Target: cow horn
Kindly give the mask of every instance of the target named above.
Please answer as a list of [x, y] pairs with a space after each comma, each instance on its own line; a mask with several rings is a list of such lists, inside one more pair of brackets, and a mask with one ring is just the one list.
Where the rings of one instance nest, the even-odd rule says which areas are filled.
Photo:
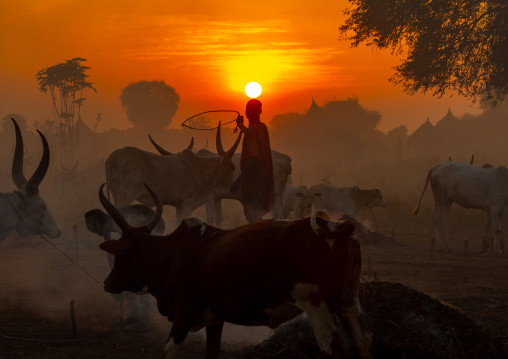
[[22, 187], [27, 181], [23, 173], [23, 164], [24, 150], [23, 141], [20, 129], [16, 121], [12, 117], [11, 119], [14, 123], [16, 138], [16, 142], [15, 151], [13, 159], [12, 170], [12, 178], [14, 183], [18, 189], [22, 189]]
[[162, 209], [163, 211], [162, 205], [159, 198], [158, 197], [149, 187], [145, 182], [144, 184], [145, 186], [148, 191], [152, 197], [155, 203], [156, 207], [156, 212], [154, 216], [146, 227], [151, 232], [156, 226], [159, 222], [162, 216]]
[[192, 150], [193, 148], [194, 140], [192, 136], [191, 141], [190, 145], [187, 147], [187, 149]]
[[242, 134], [241, 130], [237, 139], [231, 148], [227, 151], [226, 156], [232, 157], [234, 154], [240, 142]]
[[166, 156], [173, 155], [172, 153], [167, 151], [160, 146], [152, 139], [150, 135], [149, 134], [149, 138], [152, 144], [160, 154]]
[[50, 158], [50, 152], [48, 143], [44, 135], [38, 130], [37, 131], [41, 138], [43, 143], [43, 154], [40, 162], [36, 170], [32, 176], [28, 181], [26, 187], [26, 191], [28, 195], [34, 195], [38, 193], [38, 188], [40, 184], [45, 176], [49, 166]]
[[120, 228], [123, 234], [127, 232], [131, 229], [131, 227], [115, 206], [105, 197], [103, 192], [103, 188], [105, 184], [103, 183], [100, 188], [99, 193], [99, 197], [100, 201], [105, 209], [115, 222]]
[[217, 128], [216, 141], [216, 148], [219, 155], [221, 155], [225, 154], [225, 152], [222, 145], [221, 138], [220, 130], [221, 126], [221, 122], [220, 120]]
[[217, 128], [216, 145], [218, 154], [223, 156], [226, 157], [232, 157], [234, 154], [240, 142], [241, 136], [242, 136], [242, 132], [241, 131], [237, 139], [233, 145], [227, 152], [225, 151], [224, 150], [222, 145], [220, 131], [221, 124], [219, 121], [219, 124]]

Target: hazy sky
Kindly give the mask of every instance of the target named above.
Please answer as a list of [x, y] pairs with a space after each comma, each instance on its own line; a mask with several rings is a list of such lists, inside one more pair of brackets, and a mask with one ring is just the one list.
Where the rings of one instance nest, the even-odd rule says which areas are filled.
[[101, 129], [112, 127], [125, 128], [129, 125], [119, 101], [121, 90], [131, 83], [143, 80], [162, 80], [176, 89], [182, 101], [171, 127], [179, 127], [184, 119], [202, 111], [218, 109], [233, 109], [243, 112], [247, 98], [243, 90], [246, 83], [256, 81], [262, 85], [263, 93], [259, 98], [264, 104], [264, 120], [268, 122], [274, 115], [287, 112], [304, 112], [310, 107], [312, 96], [320, 106], [326, 101], [346, 99], [355, 95], [366, 108], [379, 111], [382, 115], [380, 130], [387, 131], [403, 123], [412, 133], [428, 116], [434, 124], [451, 108], [454, 114], [477, 113], [476, 106], [471, 107], [471, 102], [456, 96], [437, 99], [429, 95], [403, 95], [402, 88], [387, 81], [400, 58], [392, 57], [388, 51], [379, 53], [367, 47], [352, 49], [347, 42], [339, 41], [338, 28], [344, 20], [343, 11], [350, 4], [345, 0], [317, 0], [313, 1], [287, 0], [247, 2], [220, 0], [213, 1], [189, 0], [179, 2], [164, 0], [131, 1], [17, 0], [0, 0], [0, 118], [12, 112], [23, 116], [31, 123], [52, 118], [50, 95], [39, 92], [35, 75], [40, 70], [75, 57], [83, 57], [92, 69], [87, 72], [99, 94], [88, 92], [82, 115], [85, 122], [92, 126], [98, 113], [102, 113]]

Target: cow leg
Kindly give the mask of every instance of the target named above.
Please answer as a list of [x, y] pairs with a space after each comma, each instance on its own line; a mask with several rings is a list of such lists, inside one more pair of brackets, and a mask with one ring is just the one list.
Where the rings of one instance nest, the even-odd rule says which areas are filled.
[[496, 254], [501, 255], [502, 253], [500, 246], [500, 237], [502, 226], [502, 220], [501, 222], [502, 215], [500, 210], [496, 208], [497, 209], [490, 209], [491, 227], [490, 233], [491, 239], [491, 250]]
[[306, 300], [307, 301], [299, 301], [298, 305], [307, 315], [320, 349], [322, 358], [341, 358], [341, 349], [340, 342], [335, 322], [336, 316], [329, 311], [328, 306], [322, 301], [319, 306], [314, 306], [310, 301]]
[[491, 221], [490, 214], [487, 210], [486, 215], [486, 222], [485, 231], [486, 235], [484, 237], [482, 241], [482, 246], [481, 253], [487, 253], [487, 252], [490, 247], [490, 241]]
[[206, 352], [205, 359], [218, 359], [220, 354], [221, 339], [223, 328], [224, 323], [215, 324], [206, 326]]
[[213, 225], [214, 225], [215, 221], [214, 204], [215, 200], [215, 196], [213, 195], [206, 201], [205, 205], [206, 213], [206, 220], [208, 224]]
[[435, 241], [435, 246], [436, 244], [438, 250], [442, 249], [441, 237], [440, 233], [443, 207], [442, 203], [435, 202], [435, 207], [433, 217], [433, 226]]
[[444, 238], [444, 242], [446, 251], [450, 251], [451, 250], [451, 246], [448, 229], [448, 225], [450, 213], [453, 202], [451, 201], [447, 201], [444, 205], [442, 210], [440, 227], [441, 225], [441, 232]]
[[215, 223], [217, 227], [221, 228], [222, 226], [222, 200], [220, 199], [215, 199], [214, 204]]
[[354, 297], [354, 302], [347, 305], [341, 305], [339, 316], [346, 332], [352, 341], [359, 358], [372, 358], [372, 346], [373, 334], [360, 316], [361, 309], [358, 297]]
[[192, 214], [192, 209], [187, 206], [188, 205], [182, 204], [184, 205], [177, 206], [176, 209], [177, 225], [180, 225], [183, 220], [190, 217]]
[[190, 315], [189, 311], [177, 309], [175, 312], [176, 316], [171, 329], [167, 344], [164, 349], [164, 351], [166, 354], [166, 359], [174, 359], [181, 348], [184, 341], [197, 317], [197, 315]]

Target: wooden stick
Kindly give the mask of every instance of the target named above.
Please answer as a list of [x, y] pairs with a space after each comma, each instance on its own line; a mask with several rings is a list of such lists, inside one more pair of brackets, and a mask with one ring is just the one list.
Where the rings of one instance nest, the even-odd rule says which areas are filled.
[[79, 245], [77, 233], [77, 227], [78, 226], [74, 225], [74, 235], [75, 243], [76, 259], [76, 263], [80, 264], [79, 263]]
[[71, 322], [73, 333], [74, 338], [77, 338], [77, 328], [75, 316], [74, 304], [74, 300], [71, 300], [70, 303], [70, 310]]

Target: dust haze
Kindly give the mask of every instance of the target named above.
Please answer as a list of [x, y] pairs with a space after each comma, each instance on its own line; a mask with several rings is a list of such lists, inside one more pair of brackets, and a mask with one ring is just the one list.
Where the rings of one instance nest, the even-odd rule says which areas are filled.
[[[377, 130], [383, 120], [383, 113], [362, 106], [361, 99], [352, 98], [317, 104], [310, 98], [307, 112], [279, 114], [272, 119], [260, 119], [269, 123], [272, 149], [289, 155], [292, 160], [292, 185], [312, 185], [324, 182], [339, 186], [357, 186], [363, 189], [381, 189], [388, 208], [373, 210], [380, 233], [397, 238], [400, 231], [416, 228], [425, 240], [398, 239], [404, 245], [426, 248], [430, 246], [430, 229], [433, 204], [431, 192], [426, 192], [419, 217], [412, 217], [411, 212], [418, 202], [428, 172], [434, 165], [450, 160], [468, 162], [474, 154], [474, 165], [483, 166], [486, 162], [496, 166], [508, 164], [508, 102], [494, 109], [487, 108], [479, 115], [454, 116], [452, 108], [437, 121], [429, 122], [423, 114], [415, 114], [421, 121], [421, 126], [411, 134], [403, 125], [385, 133]], [[69, 168], [61, 162], [56, 128], [53, 122], [37, 123], [31, 118], [23, 118], [22, 114], [8, 114], [2, 118], [0, 133], [0, 192], [12, 192], [15, 188], [10, 175], [15, 138], [11, 117], [15, 118], [21, 126], [25, 148], [25, 175], [30, 176], [38, 165], [42, 152], [40, 137], [35, 132], [36, 127], [45, 135], [50, 145], [51, 161], [49, 171], [40, 186], [40, 193], [46, 201], [62, 232], [62, 237], [50, 241], [88, 272], [82, 271], [59, 251], [40, 237], [17, 238], [16, 233], [11, 233], [0, 245], [0, 267], [8, 274], [7, 283], [0, 294], [3, 304], [19, 304], [52, 316], [68, 317], [70, 300], [75, 300], [78, 318], [91, 310], [98, 319], [102, 316], [115, 317], [118, 311], [116, 304], [100, 285], [109, 272], [106, 256], [99, 248], [102, 238], [86, 230], [84, 213], [95, 208], [103, 209], [98, 199], [99, 186], [105, 182], [104, 162], [114, 149], [131, 146], [156, 153], [147, 135], [168, 151], [176, 153], [186, 148], [194, 136], [194, 151], [206, 147], [215, 152], [215, 131], [170, 130], [162, 128], [151, 133], [139, 123], [130, 129], [101, 131], [101, 124], [92, 129], [79, 120], [79, 157], [75, 167]], [[478, 211], [465, 210], [455, 206], [452, 210], [452, 224], [458, 224], [451, 232], [453, 246], [460, 249], [463, 244], [453, 240], [455, 230], [474, 233], [470, 246], [474, 249], [479, 248], [484, 226], [484, 215]], [[238, 201], [224, 200], [223, 205], [224, 227], [229, 228], [247, 223]], [[224, 339], [260, 341], [270, 332], [264, 329], [226, 330]], [[151, 321], [164, 338], [170, 327], [151, 304]], [[165, 205], [163, 214], [167, 234], [175, 228], [175, 209]], [[224, 147], [229, 148], [234, 141], [233, 125], [228, 125], [222, 132]], [[210, 117], [196, 120], [195, 125], [210, 126]], [[192, 214], [205, 219], [205, 210], [202, 206]], [[364, 213], [365, 220], [372, 225], [374, 220], [370, 213]]]

